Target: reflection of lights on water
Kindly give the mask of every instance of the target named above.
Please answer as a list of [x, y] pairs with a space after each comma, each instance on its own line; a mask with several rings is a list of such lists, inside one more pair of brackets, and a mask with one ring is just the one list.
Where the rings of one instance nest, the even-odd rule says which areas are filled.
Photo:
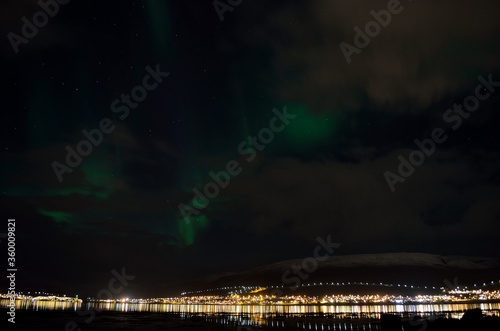
[[[402, 315], [409, 314], [416, 314], [428, 316], [439, 316], [458, 319], [462, 317], [464, 311], [475, 308], [480, 308], [486, 315], [495, 316], [500, 316], [500, 303], [446, 303], [404, 304], [386, 304], [372, 305], [368, 304], [334, 305], [263, 305], [255, 304], [251, 305], [235, 304], [192, 304], [111, 302], [103, 303], [92, 303], [79, 304], [71, 302], [16, 300], [16, 309], [22, 309], [39, 311], [48, 310], [75, 310], [79, 307], [88, 310], [96, 308], [113, 311], [136, 312], [175, 313], [188, 318], [194, 315], [203, 315], [205, 321], [209, 319], [225, 325], [282, 326], [285, 322], [271, 318], [277, 315], [313, 315], [323, 314], [330, 317], [367, 318], [379, 319], [382, 313], [393, 313]], [[334, 331], [338, 326], [317, 323], [311, 326], [315, 330], [326, 330], [331, 326]], [[0, 300], [0, 306], [5, 308], [8, 302], [7, 300]], [[375, 330], [375, 326], [367, 325], [367, 330]], [[345, 326], [340, 324], [337, 330]]]

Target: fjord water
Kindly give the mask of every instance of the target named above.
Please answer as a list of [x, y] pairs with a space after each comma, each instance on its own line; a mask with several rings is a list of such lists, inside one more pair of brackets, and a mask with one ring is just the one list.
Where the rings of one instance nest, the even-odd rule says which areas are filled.
[[[376, 330], [380, 327], [376, 322], [384, 314], [395, 314], [405, 318], [415, 315], [430, 317], [435, 316], [459, 319], [466, 310], [477, 308], [481, 309], [486, 316], [500, 316], [500, 303], [484, 303], [400, 304], [385, 305], [381, 304], [311, 305], [256, 305], [200, 304], [138, 303], [123, 303], [119, 302], [105, 303], [95, 303], [91, 302], [79, 303], [70, 303], [51, 301], [42, 301], [16, 300], [16, 310], [47, 311], [78, 311], [76, 310], [109, 312], [138, 313], [158, 313], [187, 319], [197, 316], [206, 321], [228, 326], [232, 325], [263, 326], [280, 328], [284, 326], [286, 319], [297, 318], [297, 323], [305, 323], [303, 319], [314, 318], [308, 320], [307, 325], [296, 325], [300, 328], [343, 330], [351, 325], [365, 324]], [[0, 300], [0, 308], [7, 308], [7, 300]]]

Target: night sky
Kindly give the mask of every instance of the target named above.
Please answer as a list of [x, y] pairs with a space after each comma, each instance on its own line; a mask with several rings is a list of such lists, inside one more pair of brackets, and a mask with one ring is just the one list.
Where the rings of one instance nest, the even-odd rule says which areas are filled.
[[[35, 0], [11, 0], [1, 2], [2, 118], [0, 122], [0, 233], [7, 233], [7, 218], [16, 218], [17, 282], [18, 290], [93, 295], [111, 279], [111, 269], [122, 270], [135, 277], [124, 294], [131, 297], [176, 294], [180, 281], [225, 272], [241, 271], [261, 265], [312, 255], [318, 236], [341, 244], [335, 254], [406, 252], [499, 257], [500, 173], [500, 38], [499, 6], [497, 1], [432, 0], [402, 0], [385, 27], [370, 31], [370, 41], [355, 39], [357, 26], [364, 32], [366, 23], [376, 20], [370, 11], [387, 10], [393, 1], [221, 1], [217, 10], [212, 1], [73, 1], [58, 5], [58, 11], [31, 37], [13, 47], [12, 33], [22, 38], [23, 16], [33, 23], [33, 15], [42, 10]], [[193, 206], [193, 189], [203, 190], [213, 180], [209, 173], [224, 171], [232, 160], [241, 170], [198, 212], [186, 221], [178, 206]], [[80, 150], [93, 149], [58, 179], [53, 164], [67, 166], [66, 155], [87, 137], [81, 131], [98, 130], [103, 121], [109, 130], [96, 145], [82, 143]], [[437, 140], [429, 150], [411, 154], [420, 163], [408, 177], [397, 171], [402, 158], [408, 161], [411, 151], [418, 150], [415, 140], [429, 142], [435, 135]], [[269, 128], [277, 114], [285, 111], [294, 118], [269, 140]], [[142, 98], [140, 102], [121, 99], [132, 91]], [[252, 137], [261, 134], [268, 142], [252, 146]], [[352, 51], [346, 60], [341, 43]], [[6, 253], [6, 241], [0, 237], [2, 251]], [[400, 165], [405, 175], [412, 171]]]

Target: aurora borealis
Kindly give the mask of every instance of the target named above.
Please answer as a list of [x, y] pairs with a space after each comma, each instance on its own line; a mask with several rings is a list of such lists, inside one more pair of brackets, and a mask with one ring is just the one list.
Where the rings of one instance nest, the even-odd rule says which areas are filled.
[[[137, 278], [127, 289], [130, 296], [176, 293], [176, 285], [184, 279], [244, 270], [270, 263], [309, 256], [317, 237], [331, 235], [334, 241], [342, 244], [338, 254], [405, 252], [498, 257], [500, 221], [500, 152], [500, 87], [455, 131], [441, 119], [445, 111], [474, 91], [479, 75], [500, 81], [498, 4], [493, 1], [412, 1], [349, 65], [338, 44], [353, 40], [355, 26], [363, 26], [371, 19], [370, 10], [386, 7], [387, 1], [243, 1], [221, 19], [210, 1], [72, 1], [60, 6], [59, 12], [15, 53], [7, 36], [10, 31], [21, 35], [24, 15], [30, 20], [40, 8], [35, 0], [13, 0], [2, 3], [2, 92], [0, 213], [3, 219], [16, 218], [19, 265], [18, 282], [20, 290], [77, 291], [83, 295], [103, 286], [111, 269], [125, 268]], [[435, 127], [443, 127], [449, 138], [393, 193], [383, 175], [385, 171], [396, 171], [399, 155], [409, 155], [415, 140], [429, 136]], [[242, 169], [192, 222], [185, 222], [177, 206], [191, 203], [194, 188], [201, 188], [212, 180], [209, 173], [224, 170], [228, 161], [237, 160]], [[67, 145], [75, 150], [84, 130], [96, 129], [105, 117], [116, 127], [60, 182], [50, 164], [65, 161]], [[276, 108], [297, 116], [249, 162], [238, 150], [239, 144], [268, 126]], [[158, 66], [169, 74], [126, 116], [112, 110], [113, 102], [143, 82], [147, 67]]]

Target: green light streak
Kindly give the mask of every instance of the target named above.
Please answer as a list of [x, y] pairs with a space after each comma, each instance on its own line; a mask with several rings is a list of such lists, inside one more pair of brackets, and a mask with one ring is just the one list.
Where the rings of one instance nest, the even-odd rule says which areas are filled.
[[73, 216], [69, 213], [54, 211], [48, 211], [37, 207], [37, 211], [41, 214], [49, 217], [59, 223], [63, 222], [67, 222], [69, 223]]
[[151, 27], [151, 37], [162, 57], [169, 55], [168, 49], [168, 45], [170, 41], [169, 36], [171, 21], [170, 23], [169, 11], [167, 3], [162, 1], [150, 0], [145, 0], [144, 3], [147, 11], [148, 21]]
[[187, 223], [182, 217], [179, 217], [177, 221], [178, 223], [178, 231], [180, 238], [180, 245], [185, 246], [190, 245], [194, 243], [195, 237], [196, 232], [205, 228], [208, 227], [209, 222], [208, 218], [204, 215], [195, 216], [191, 217], [191, 222]]

